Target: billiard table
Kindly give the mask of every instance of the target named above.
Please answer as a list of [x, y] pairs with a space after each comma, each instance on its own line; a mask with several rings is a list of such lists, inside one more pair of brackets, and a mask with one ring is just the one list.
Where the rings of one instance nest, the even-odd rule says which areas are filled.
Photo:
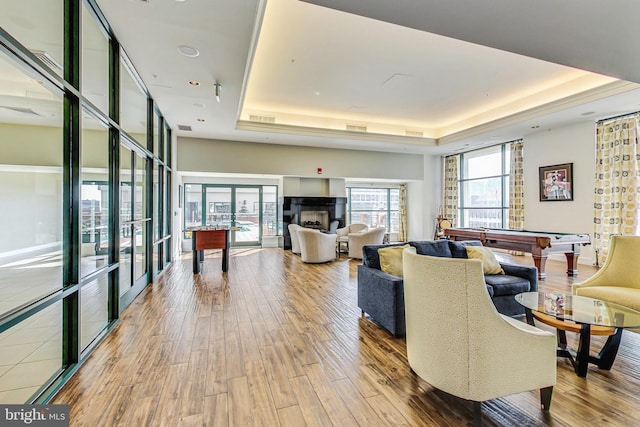
[[480, 240], [484, 246], [531, 253], [540, 279], [546, 278], [545, 265], [549, 253], [564, 253], [567, 261], [567, 276], [574, 276], [578, 274], [577, 263], [581, 246], [590, 244], [590, 235], [586, 233], [580, 234], [542, 232], [523, 230], [501, 229], [469, 228], [449, 228], [444, 230], [445, 236], [452, 240]]

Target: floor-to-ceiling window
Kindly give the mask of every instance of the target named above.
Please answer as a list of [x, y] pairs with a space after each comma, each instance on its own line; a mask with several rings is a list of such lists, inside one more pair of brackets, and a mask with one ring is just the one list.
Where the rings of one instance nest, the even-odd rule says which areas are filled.
[[108, 128], [85, 111], [82, 120], [81, 149], [82, 178], [81, 195], [81, 219], [80, 276], [82, 281], [87, 281], [80, 288], [81, 311], [80, 315], [81, 327], [81, 348], [86, 348], [107, 326], [109, 321], [108, 304], [109, 283], [108, 256], [112, 243], [109, 238], [110, 216], [112, 210], [110, 206], [109, 155], [110, 145]]
[[[15, 2], [0, 0], [3, 12], [0, 16], [0, 355], [0, 403], [46, 402], [77, 364], [82, 362], [117, 320], [120, 310], [156, 275], [171, 261], [171, 216], [164, 212], [171, 209], [171, 132], [126, 55], [125, 50], [102, 23], [106, 22], [93, 0], [39, 0]], [[150, 261], [155, 253], [157, 261], [152, 271]]]
[[[63, 165], [63, 91], [15, 57], [0, 51], [0, 90], [3, 106], [0, 110], [0, 355], [0, 403], [22, 403], [28, 400], [51, 378], [63, 369], [62, 352], [62, 299], [57, 297], [65, 285], [63, 278]], [[37, 313], [14, 320], [29, 307], [35, 308]], [[61, 11], [52, 6], [49, 10], [61, 19]], [[25, 16], [35, 19], [24, 10]], [[31, 97], [23, 96], [29, 90]]]
[[464, 153], [460, 155], [459, 183], [459, 226], [466, 227], [508, 228], [509, 183], [510, 144], [507, 143]]
[[398, 219], [399, 205], [399, 188], [347, 187], [347, 223], [360, 223], [368, 225], [370, 228], [385, 227], [388, 233], [397, 233], [399, 225]]

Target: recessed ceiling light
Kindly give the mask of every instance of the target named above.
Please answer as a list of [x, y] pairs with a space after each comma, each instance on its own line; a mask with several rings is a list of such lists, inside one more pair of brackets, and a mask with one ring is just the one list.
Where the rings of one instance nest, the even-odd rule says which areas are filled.
[[203, 122], [206, 120], [202, 118], [197, 118], [197, 121], [199, 122]]
[[200, 54], [199, 50], [193, 47], [186, 45], [180, 45], [178, 48], [179, 52], [185, 56], [190, 57], [196, 57]]
[[194, 86], [198, 86], [201, 84], [199, 83], [201, 82], [192, 80], [188, 82], [190, 85]]
[[206, 104], [202, 103], [194, 103], [193, 106], [200, 108], [205, 108], [206, 106]]

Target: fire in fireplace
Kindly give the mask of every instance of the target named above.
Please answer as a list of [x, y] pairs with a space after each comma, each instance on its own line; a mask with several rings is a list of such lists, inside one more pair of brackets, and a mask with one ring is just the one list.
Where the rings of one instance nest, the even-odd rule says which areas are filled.
[[304, 227], [323, 230], [327, 230], [329, 227], [329, 212], [327, 211], [312, 210], [306, 211], [300, 211], [300, 225]]

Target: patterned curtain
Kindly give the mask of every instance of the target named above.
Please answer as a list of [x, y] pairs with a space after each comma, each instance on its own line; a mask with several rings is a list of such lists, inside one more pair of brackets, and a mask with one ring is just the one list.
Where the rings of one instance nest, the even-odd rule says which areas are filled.
[[[508, 227], [511, 229], [524, 229], [524, 179], [523, 156], [523, 141], [519, 140], [511, 142], [510, 147], [509, 191], [509, 208]], [[524, 253], [519, 251], [508, 251], [514, 255], [524, 255]]]
[[509, 210], [508, 227], [512, 229], [524, 229], [524, 180], [523, 157], [523, 141], [519, 140], [511, 143], [510, 155], [509, 186]]
[[398, 237], [398, 241], [403, 242], [407, 241], [407, 189], [406, 184], [401, 184], [399, 191], [399, 222]]
[[443, 203], [444, 209], [442, 213], [443, 217], [450, 220], [454, 227], [457, 226], [458, 204], [458, 171], [459, 155], [445, 157], [444, 191], [443, 194]]
[[612, 234], [633, 235], [637, 233], [640, 192], [640, 152], [638, 148], [640, 131], [638, 114], [597, 123], [596, 129], [596, 164], [594, 202], [594, 237], [595, 265], [601, 265], [607, 260], [609, 239]]

